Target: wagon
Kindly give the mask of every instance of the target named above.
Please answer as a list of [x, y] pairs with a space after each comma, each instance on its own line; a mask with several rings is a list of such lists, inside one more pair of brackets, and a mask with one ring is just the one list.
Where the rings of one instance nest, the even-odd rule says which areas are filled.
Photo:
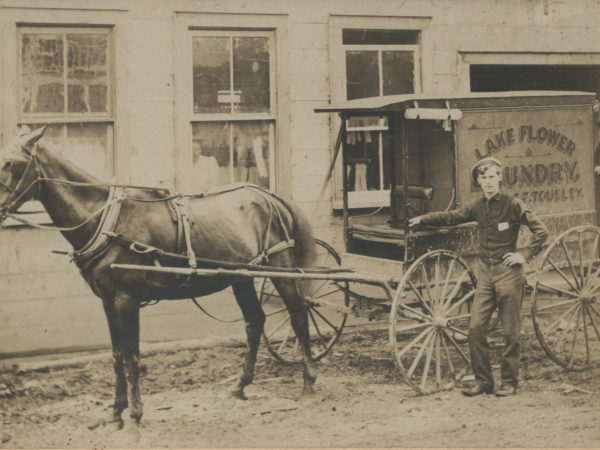
[[[594, 93], [534, 91], [437, 96], [414, 94], [357, 99], [316, 109], [318, 113], [336, 113], [332, 120], [339, 124], [332, 167], [334, 204], [342, 216], [344, 251], [340, 256], [327, 242], [317, 241], [321, 257], [319, 268], [274, 271], [267, 267], [233, 265], [214, 269], [170, 267], [136, 269], [209, 277], [258, 277], [260, 298], [268, 317], [263, 337], [269, 350], [278, 360], [292, 364], [302, 358], [287, 315], [268, 278], [291, 278], [311, 285], [305, 300], [309, 313], [313, 360], [323, 359], [337, 342], [347, 321], [387, 324], [392, 356], [405, 381], [420, 394], [450, 388], [467, 375], [470, 365], [466, 341], [469, 316], [477, 282], [473, 265], [477, 261], [478, 235], [474, 223], [455, 227], [409, 229], [408, 219], [419, 214], [456, 208], [482, 194], [469, 174], [473, 163], [485, 156], [493, 156], [503, 161], [504, 190], [521, 199], [539, 214], [550, 230], [550, 243], [526, 270], [531, 316], [538, 340], [551, 359], [567, 369], [580, 370], [596, 364], [600, 355], [600, 313], [596, 304], [600, 291], [600, 263], [596, 197], [593, 168], [594, 122], [599, 107]], [[524, 229], [518, 243], [526, 241], [528, 231]], [[133, 269], [137, 267], [114, 264], [115, 268]]]
[[[477, 261], [478, 236], [474, 223], [456, 227], [409, 229], [407, 219], [421, 213], [458, 208], [482, 193], [471, 179], [470, 168], [480, 158], [493, 155], [504, 163], [504, 191], [520, 198], [540, 215], [550, 230], [549, 244], [527, 268], [527, 291], [531, 317], [538, 340], [551, 359], [569, 370], [581, 370], [597, 363], [600, 356], [600, 315], [596, 304], [600, 289], [599, 231], [594, 176], [595, 120], [599, 105], [593, 92], [509, 92], [501, 93], [473, 93], [461, 96], [402, 95], [353, 100], [320, 108], [316, 112], [336, 113], [340, 131], [333, 152], [342, 159], [332, 164], [341, 191], [340, 206], [343, 224], [345, 253], [340, 256], [329, 246], [322, 243], [328, 263], [358, 269], [346, 278], [330, 279], [316, 286], [310, 305], [316, 344], [315, 359], [323, 358], [339, 337], [349, 317], [361, 317], [372, 323], [387, 318], [393, 358], [413, 387], [422, 392], [450, 387], [470, 368], [465, 344], [469, 312], [477, 280], [473, 268]], [[277, 343], [270, 343], [269, 332], [275, 335], [286, 322], [285, 318], [268, 325], [265, 340], [274, 357], [289, 363], [297, 359], [296, 342], [287, 328]], [[360, 286], [374, 270], [383, 275], [381, 296]], [[262, 289], [263, 302], [270, 302], [273, 292], [266, 281]], [[526, 242], [528, 230], [522, 230], [519, 244]], [[326, 315], [325, 311], [337, 311], [337, 315]]]

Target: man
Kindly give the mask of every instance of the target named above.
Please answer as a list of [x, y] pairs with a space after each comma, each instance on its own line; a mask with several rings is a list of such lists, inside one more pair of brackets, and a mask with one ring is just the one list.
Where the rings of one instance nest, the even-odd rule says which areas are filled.
[[[548, 235], [545, 225], [518, 199], [500, 192], [501, 164], [496, 158], [486, 157], [472, 166], [472, 177], [482, 188], [484, 196], [471, 202], [462, 208], [446, 212], [434, 212], [410, 219], [409, 226], [413, 227], [419, 224], [438, 226], [444, 225], [449, 226], [474, 221], [478, 223], [480, 243], [479, 254], [480, 261], [477, 279], [477, 286], [471, 312], [468, 338], [472, 366], [476, 382], [473, 387], [463, 390], [464, 395], [473, 396], [495, 392], [489, 354], [490, 350], [487, 340], [487, 336], [491, 314], [498, 308], [506, 343], [501, 362], [502, 385], [495, 391], [498, 396], [514, 395], [517, 391], [520, 353], [521, 309], [525, 278], [523, 264], [539, 252]], [[531, 243], [521, 252], [516, 252], [516, 246], [520, 225], [527, 225], [532, 234]]]

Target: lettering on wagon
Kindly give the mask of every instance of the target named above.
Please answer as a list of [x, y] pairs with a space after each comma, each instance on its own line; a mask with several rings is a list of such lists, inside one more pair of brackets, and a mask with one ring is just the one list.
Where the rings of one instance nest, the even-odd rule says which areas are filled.
[[479, 148], [475, 148], [475, 153], [478, 159], [492, 155], [516, 143], [542, 144], [560, 151], [571, 157], [577, 146], [574, 141], [560, 132], [552, 128], [542, 126], [538, 127], [531, 125], [522, 125], [517, 128], [508, 128], [498, 133], [488, 137], [485, 141], [483, 153]]

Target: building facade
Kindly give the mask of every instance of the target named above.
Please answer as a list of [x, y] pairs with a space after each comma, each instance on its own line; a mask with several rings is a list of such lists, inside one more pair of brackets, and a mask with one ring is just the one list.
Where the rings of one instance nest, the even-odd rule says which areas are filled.
[[[600, 2], [593, 0], [295, 0], [103, 0], [0, 0], [0, 144], [5, 145], [21, 126], [51, 125], [46, 137], [68, 159], [101, 178], [122, 183], [176, 188], [179, 192], [199, 192], [221, 184], [243, 181], [257, 183], [300, 205], [310, 218], [317, 236], [342, 251], [340, 166], [323, 191], [323, 184], [329, 168], [338, 125], [337, 117], [314, 113], [315, 108], [346, 99], [416, 92], [464, 93], [474, 91], [549, 89], [600, 91]], [[51, 250], [71, 250], [58, 233], [9, 224], [0, 233], [0, 355], [110, 344], [102, 307], [65, 256]], [[370, 155], [355, 165], [350, 207], [360, 209], [390, 205], [386, 179], [386, 144], [381, 131], [371, 124], [356, 124]], [[143, 309], [142, 340], [192, 339], [211, 333], [242, 332], [242, 326], [222, 327], [195, 313], [189, 301]], [[236, 303], [225, 294], [214, 306], [224, 314], [236, 315]]]

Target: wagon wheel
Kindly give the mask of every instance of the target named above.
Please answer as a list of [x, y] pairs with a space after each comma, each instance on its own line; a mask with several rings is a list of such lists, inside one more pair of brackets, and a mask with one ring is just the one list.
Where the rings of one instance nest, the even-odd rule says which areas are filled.
[[[347, 313], [335, 311], [336, 306], [348, 306], [349, 302], [348, 295], [343, 293], [334, 282], [326, 280], [312, 280], [299, 283], [307, 283], [309, 287], [304, 292], [308, 308], [309, 331], [311, 338], [311, 351], [313, 361], [318, 361], [326, 355], [338, 340], [347, 319]], [[271, 281], [267, 279], [261, 279], [258, 290], [260, 302], [268, 316], [263, 334], [264, 341], [270, 353], [277, 359], [288, 364], [302, 362], [302, 354], [298, 340], [292, 328], [289, 314], [282, 300]], [[338, 253], [326, 242], [316, 239], [318, 254], [317, 265], [323, 268], [341, 266], [341, 259]]]
[[409, 382], [408, 384], [420, 393], [428, 393], [451, 388], [463, 378], [470, 366], [467, 344], [468, 326], [471, 306], [475, 292], [476, 278], [472, 270], [464, 260], [452, 251], [436, 250], [420, 257], [411, 265], [401, 279], [395, 294], [390, 315], [390, 340], [395, 361]]
[[538, 340], [550, 358], [563, 367], [575, 371], [582, 370], [598, 364], [600, 356], [600, 261], [598, 245], [600, 240], [600, 229], [592, 226], [580, 226], [568, 230], [559, 236], [545, 251], [538, 269], [536, 282], [532, 294], [532, 304], [531, 308], [533, 323]]

